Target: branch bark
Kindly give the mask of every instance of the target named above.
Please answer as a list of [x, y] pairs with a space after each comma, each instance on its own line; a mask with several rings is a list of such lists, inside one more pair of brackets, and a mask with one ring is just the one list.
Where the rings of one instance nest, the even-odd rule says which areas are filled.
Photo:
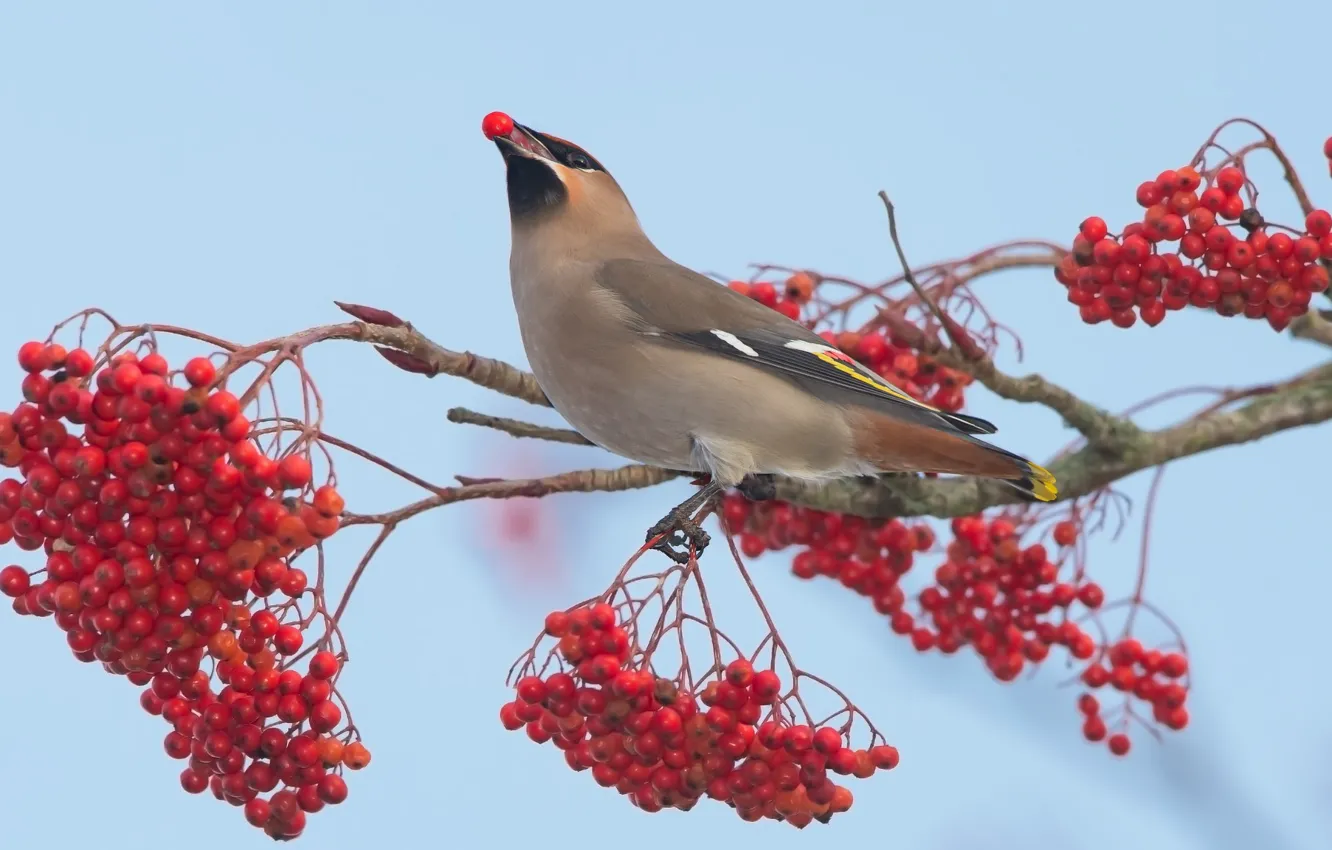
[[988, 357], [978, 360], [966, 359], [953, 350], [946, 350], [935, 357], [946, 365], [967, 372], [983, 385], [1002, 398], [1023, 403], [1038, 403], [1059, 414], [1067, 425], [1075, 429], [1092, 444], [1119, 449], [1141, 436], [1141, 430], [1130, 420], [1085, 401], [1063, 387], [1035, 374], [1020, 377], [1010, 376], [1000, 371]]
[[458, 407], [448, 410], [447, 417], [449, 421], [458, 424], [468, 424], [495, 429], [519, 438], [526, 438], [577, 445], [590, 446], [595, 445], [582, 435], [571, 429], [563, 429], [537, 425], [519, 420], [479, 413], [465, 408]]
[[[1307, 372], [1282, 388], [1256, 399], [1234, 411], [1215, 412], [1157, 431], [1140, 431], [1110, 450], [1092, 443], [1047, 465], [1058, 481], [1060, 501], [1081, 497], [1136, 472], [1219, 448], [1251, 442], [1285, 430], [1332, 420], [1332, 362]], [[809, 507], [870, 517], [913, 516], [955, 517], [1021, 501], [1020, 493], [999, 483], [974, 479], [926, 479], [901, 477], [872, 480], [845, 480], [819, 485], [789, 480], [778, 481], [778, 498]]]
[[1293, 338], [1315, 342], [1332, 348], [1332, 311], [1311, 311], [1293, 321], [1290, 328], [1290, 332]]
[[[1311, 370], [1234, 410], [1210, 412], [1165, 429], [1144, 432], [1132, 421], [1103, 410], [1036, 375], [1013, 377], [1000, 372], [991, 360], [975, 361], [944, 351], [940, 355], [959, 368], [967, 368], [985, 385], [1010, 400], [1040, 404], [1056, 411], [1087, 438], [1087, 445], [1048, 464], [1059, 482], [1060, 500], [1076, 499], [1141, 470], [1223, 447], [1251, 442], [1278, 432], [1332, 420], [1332, 362]], [[959, 516], [1022, 501], [1021, 493], [1000, 483], [962, 478], [930, 479], [907, 476], [886, 476], [876, 479], [850, 479], [818, 484], [790, 479], [777, 480], [777, 498], [802, 506], [869, 517]], [[389, 327], [359, 322], [319, 327], [298, 336], [303, 340], [346, 339], [386, 346], [428, 364], [430, 375], [449, 374], [536, 405], [550, 405], [531, 374], [498, 360], [452, 351], [430, 340], [409, 325]], [[648, 467], [625, 467], [622, 471], [589, 470], [525, 482], [490, 482], [431, 497], [402, 510], [416, 512], [445, 503], [466, 499], [630, 489], [662, 483], [682, 473]], [[522, 436], [574, 441], [574, 432], [454, 410], [455, 421], [473, 422]], [[360, 521], [384, 521], [386, 517], [368, 517]]]
[[344, 514], [343, 526], [374, 524], [392, 527], [405, 520], [431, 509], [457, 502], [481, 499], [534, 498], [558, 493], [579, 492], [614, 492], [651, 487], [677, 477], [680, 473], [640, 464], [634, 464], [612, 469], [589, 469], [533, 479], [508, 479], [490, 480], [439, 489], [432, 495], [392, 511], [378, 514]]

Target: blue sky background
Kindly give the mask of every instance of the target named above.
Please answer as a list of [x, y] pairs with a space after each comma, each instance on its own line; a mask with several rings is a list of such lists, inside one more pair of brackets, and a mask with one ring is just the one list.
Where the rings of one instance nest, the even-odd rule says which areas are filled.
[[[0, 4], [0, 346], [9, 351], [82, 306], [101, 305], [128, 321], [173, 322], [248, 341], [339, 319], [332, 298], [390, 307], [448, 346], [523, 362], [507, 285], [508, 226], [500, 161], [477, 127], [492, 108], [585, 145], [618, 176], [659, 246], [686, 265], [738, 274], [760, 260], [873, 279], [896, 270], [875, 191], [886, 187], [898, 204], [909, 254], [920, 263], [1022, 236], [1068, 240], [1083, 216], [1102, 213], [1116, 228], [1135, 213], [1134, 186], [1186, 161], [1214, 125], [1239, 113], [1265, 122], [1285, 144], [1321, 203], [1330, 203], [1321, 143], [1332, 130], [1324, 105], [1326, 4], [1294, 2], [1263, 12], [1246, 3], [758, 4], [509, 3]], [[349, 802], [310, 818], [308, 847], [569, 846], [612, 839], [650, 848], [760, 841], [773, 849], [829, 840], [925, 848], [1316, 848], [1332, 842], [1324, 616], [1332, 584], [1324, 538], [1326, 426], [1173, 466], [1159, 502], [1150, 593], [1183, 627], [1194, 653], [1193, 726], [1158, 747], [1141, 733], [1127, 761], [1080, 741], [1072, 691], [1057, 691], [1058, 670], [1008, 687], [991, 681], [972, 657], [916, 657], [865, 604], [834, 585], [797, 583], [779, 555], [757, 562], [758, 581], [801, 662], [848, 689], [904, 752], [900, 770], [855, 786], [856, 809], [820, 830], [744, 824], [719, 805], [648, 817], [496, 721], [505, 671], [550, 610], [597, 591], [685, 485], [626, 495], [561, 497], [550, 506], [560, 530], [549, 553], [497, 551], [477, 529], [493, 510], [473, 503], [422, 517], [399, 530], [364, 581], [346, 621], [354, 659], [344, 682], [375, 763], [352, 778]], [[53, 624], [0, 614], [0, 799], [5, 847], [137, 848], [176, 839], [200, 850], [260, 845], [267, 840], [225, 804], [183, 794], [159, 742], [166, 726], [142, 712], [129, 685], [73, 661]], [[1156, 331], [1084, 327], [1045, 271], [996, 277], [981, 290], [994, 312], [1023, 333], [1031, 367], [1114, 409], [1181, 383], [1242, 384], [1295, 374], [1325, 354], [1255, 324], [1173, 313]], [[616, 463], [592, 449], [528, 450], [501, 436], [446, 424], [443, 411], [460, 404], [508, 415], [532, 412], [454, 380], [427, 382], [393, 370], [363, 346], [325, 346], [314, 358], [335, 435], [370, 446], [432, 479]], [[975, 390], [972, 412], [998, 420], [1006, 447], [1045, 457], [1070, 436], [1049, 412], [1002, 402]], [[349, 462], [342, 469], [354, 510], [388, 508], [414, 494]], [[1094, 572], [1112, 591], [1128, 589], [1136, 563], [1136, 530], [1096, 548]], [[1294, 220], [1278, 179], [1262, 171], [1268, 217]], [[17, 400], [18, 368], [4, 357], [0, 377]], [[732, 587], [718, 605], [747, 610]], [[1141, 504], [1143, 476], [1125, 485]]]

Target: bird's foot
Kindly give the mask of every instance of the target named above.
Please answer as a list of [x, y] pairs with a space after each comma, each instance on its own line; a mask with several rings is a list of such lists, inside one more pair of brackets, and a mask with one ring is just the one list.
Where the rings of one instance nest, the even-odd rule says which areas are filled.
[[736, 487], [737, 491], [751, 501], [767, 501], [776, 498], [776, 485], [775, 476], [771, 474], [752, 474], [746, 476]]
[[662, 536], [661, 540], [652, 548], [665, 554], [678, 564], [687, 564], [692, 556], [698, 558], [710, 542], [710, 535], [702, 529], [692, 518], [689, 512], [678, 507], [647, 531], [646, 541]]

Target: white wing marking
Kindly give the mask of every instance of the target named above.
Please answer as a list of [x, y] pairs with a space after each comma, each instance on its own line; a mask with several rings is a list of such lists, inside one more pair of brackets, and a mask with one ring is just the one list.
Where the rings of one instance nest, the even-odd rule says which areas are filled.
[[724, 342], [747, 356], [755, 357], [759, 356], [758, 351], [745, 343], [735, 335], [729, 332], [723, 330], [713, 329], [711, 333]]

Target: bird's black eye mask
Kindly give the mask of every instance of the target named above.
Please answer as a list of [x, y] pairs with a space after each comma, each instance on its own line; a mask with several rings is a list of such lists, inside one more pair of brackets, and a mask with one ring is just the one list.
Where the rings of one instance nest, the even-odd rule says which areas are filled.
[[547, 134], [524, 128], [529, 134], [545, 145], [557, 162], [567, 167], [583, 170], [600, 171], [604, 172], [605, 168], [592, 156], [577, 146]]
[[[552, 168], [539, 157], [513, 156], [507, 158], [507, 184], [511, 215], [515, 219], [531, 219], [536, 215], [559, 209], [568, 199], [568, 190]], [[519, 125], [519, 129], [544, 146], [556, 163], [566, 167], [586, 171], [605, 171], [604, 167], [592, 156], [580, 148], [563, 140]]]

